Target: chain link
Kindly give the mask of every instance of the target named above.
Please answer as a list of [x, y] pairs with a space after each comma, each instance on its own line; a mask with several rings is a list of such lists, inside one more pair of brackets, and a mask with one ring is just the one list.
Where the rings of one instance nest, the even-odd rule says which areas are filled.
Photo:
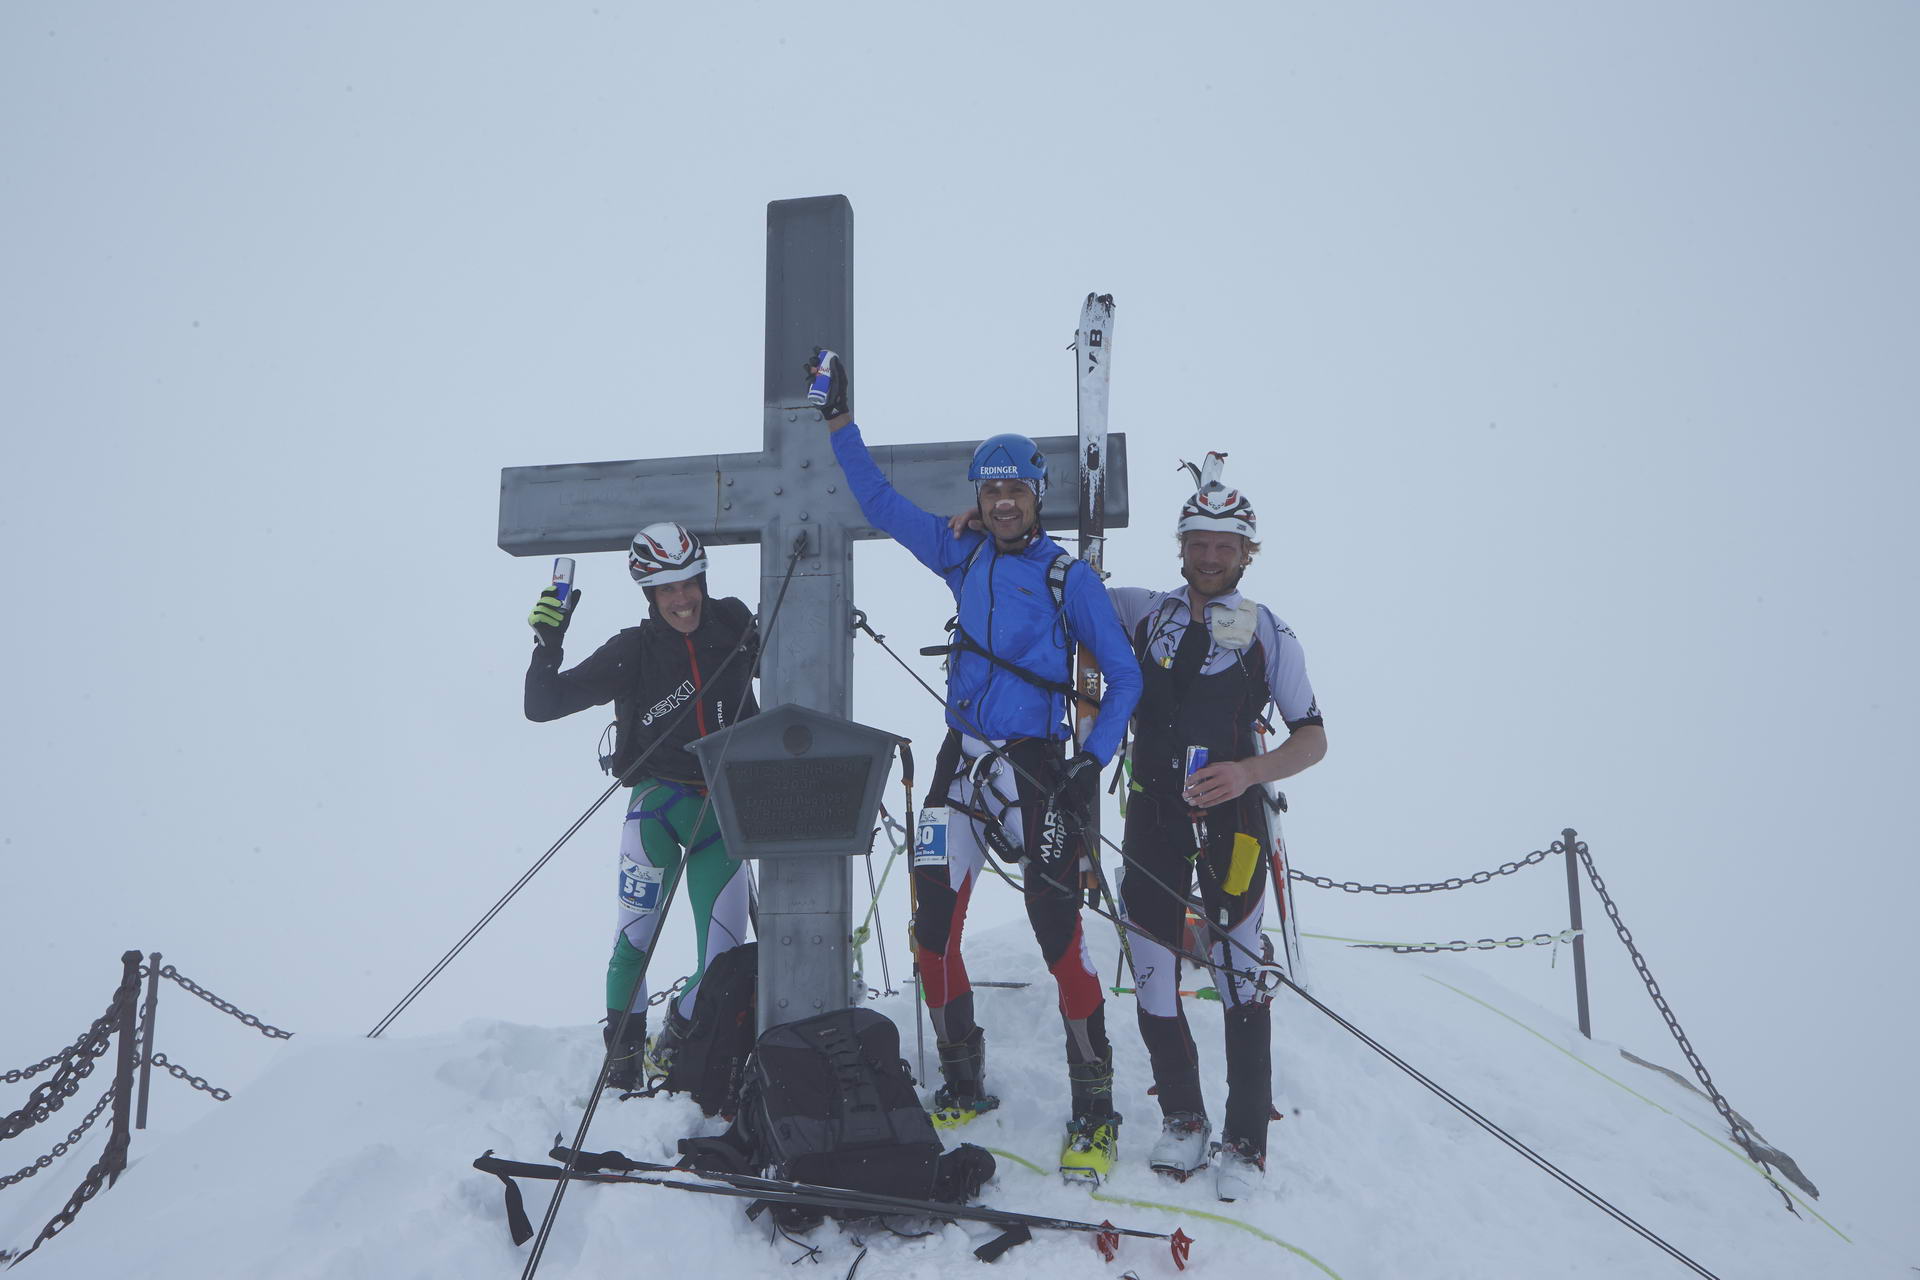
[[[257, 1017], [241, 1010], [236, 1006], [205, 989], [178, 972], [173, 965], [167, 964], [160, 969], [159, 976], [173, 981], [191, 993], [246, 1025], [252, 1027], [270, 1038], [289, 1039], [292, 1033], [267, 1024]], [[143, 967], [143, 974], [148, 971]]]
[[1425, 893], [1458, 889], [1466, 886], [1484, 884], [1501, 875], [1509, 875], [1540, 862], [1551, 854], [1565, 852], [1562, 842], [1556, 841], [1546, 848], [1533, 851], [1516, 861], [1502, 863], [1496, 870], [1482, 870], [1465, 877], [1452, 877], [1440, 882], [1399, 885], [1374, 884], [1368, 885], [1353, 881], [1337, 882], [1328, 877], [1316, 876], [1290, 868], [1288, 874], [1291, 880], [1304, 882], [1326, 889], [1338, 889], [1350, 893], [1371, 893], [1384, 895]]
[[0, 1189], [4, 1189], [33, 1176], [64, 1155], [87, 1131], [114, 1097], [117, 1085], [110, 1085], [99, 1100], [76, 1127], [70, 1131], [65, 1140], [55, 1145], [50, 1152], [40, 1157], [33, 1163], [10, 1175], [0, 1176]]
[[1585, 841], [1578, 841], [1574, 849], [1645, 986], [1673, 1036], [1723, 1121], [1748, 1157], [1761, 1169], [1787, 1202], [1788, 1209], [1792, 1212], [1792, 1200], [1772, 1177], [1770, 1164], [1761, 1156], [1752, 1137], [1713, 1082], [1704, 1063], [1689, 1041], [1633, 939], [1595, 866]]
[[168, 1059], [164, 1053], [154, 1053], [151, 1060], [153, 1065], [163, 1069], [176, 1078], [185, 1081], [194, 1089], [208, 1093], [218, 1101], [230, 1100], [231, 1095], [230, 1091], [209, 1084], [204, 1078], [192, 1074], [186, 1069]]
[[1397, 954], [1457, 952], [1558, 944], [1569, 941], [1576, 935], [1570, 930], [1557, 934], [1538, 933], [1530, 937], [1512, 936], [1500, 940], [1485, 938], [1472, 942], [1457, 940], [1444, 943], [1404, 944], [1376, 943], [1352, 944], [1360, 947], [1389, 950]]
[[648, 1006], [657, 1006], [673, 998], [683, 991], [691, 975], [683, 975], [674, 980], [668, 987], [661, 991], [651, 994], [648, 999]]
[[81, 1082], [92, 1073], [98, 1059], [107, 1051], [116, 1028], [119, 1000], [117, 996], [115, 1004], [96, 1020], [83, 1036], [55, 1057], [59, 1065], [47, 1079], [33, 1088], [26, 1105], [0, 1118], [0, 1140], [10, 1139], [48, 1118], [79, 1090]]
[[7, 1084], [19, 1083], [32, 1078], [36, 1074], [54, 1065], [76, 1050], [91, 1032], [91, 1030], [74, 1043], [58, 1051], [37, 1063], [23, 1069], [9, 1070], [0, 1076], [0, 1080]]

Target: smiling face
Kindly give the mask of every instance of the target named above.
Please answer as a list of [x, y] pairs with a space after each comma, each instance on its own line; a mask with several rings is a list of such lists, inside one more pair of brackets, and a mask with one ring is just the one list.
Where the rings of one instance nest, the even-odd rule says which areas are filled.
[[684, 634], [691, 634], [699, 625], [705, 596], [701, 578], [697, 577], [652, 588], [652, 602], [669, 626]]
[[1036, 526], [1039, 501], [1032, 488], [1025, 481], [1009, 478], [995, 478], [981, 483], [977, 492], [977, 501], [983, 525], [1002, 549], [1016, 549]]
[[1194, 592], [1208, 598], [1222, 597], [1236, 589], [1252, 556], [1252, 544], [1242, 535], [1231, 533], [1191, 531], [1180, 536], [1182, 575]]

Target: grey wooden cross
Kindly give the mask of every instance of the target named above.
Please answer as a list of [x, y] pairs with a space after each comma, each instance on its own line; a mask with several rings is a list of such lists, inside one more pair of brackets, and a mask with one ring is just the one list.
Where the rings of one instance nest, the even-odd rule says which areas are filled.
[[[852, 660], [852, 542], [887, 536], [866, 524], [831, 453], [825, 425], [804, 401], [804, 367], [816, 346], [832, 347], [853, 367], [852, 209], [843, 195], [770, 202], [768, 209], [763, 445], [759, 452], [503, 469], [498, 544], [510, 554], [525, 556], [625, 550], [637, 529], [653, 521], [674, 520], [713, 544], [760, 543], [762, 626], [776, 601], [794, 548], [804, 545], [761, 665], [760, 705], [796, 704], [849, 718]], [[759, 876], [759, 1027], [846, 1007], [851, 986], [851, 859], [822, 857], [765, 861]], [[927, 511], [963, 511], [975, 501], [966, 473], [975, 441], [873, 447], [874, 459], [899, 490]], [[1071, 528], [1079, 506], [1075, 436], [1038, 437], [1054, 471], [1044, 510], [1050, 524]], [[956, 334], [929, 331], [921, 345], [934, 362], [925, 371], [930, 385], [962, 382], [969, 353]], [[1122, 527], [1127, 521], [1125, 439], [1110, 435], [1107, 526]], [[929, 701], [918, 721], [922, 740], [942, 733], [940, 708]], [[722, 579], [710, 585], [715, 595], [745, 594]], [[930, 640], [945, 639], [936, 618], [923, 627]], [[988, 431], [1022, 429], [1012, 417]], [[887, 729], [914, 738], [906, 724]]]

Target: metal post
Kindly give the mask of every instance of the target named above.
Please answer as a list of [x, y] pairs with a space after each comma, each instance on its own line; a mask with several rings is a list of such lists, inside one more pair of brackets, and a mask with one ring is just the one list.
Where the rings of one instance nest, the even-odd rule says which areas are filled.
[[1562, 832], [1569, 898], [1570, 928], [1573, 934], [1572, 950], [1575, 981], [1578, 1024], [1582, 1035], [1591, 1040], [1591, 1031], [1580, 890], [1577, 845], [1577, 833], [1569, 827]]
[[111, 1138], [102, 1160], [111, 1186], [126, 1166], [126, 1153], [130, 1140], [136, 1046], [140, 951], [123, 952], [123, 976], [118, 994], [119, 1016], [119, 1035]]
[[135, 1127], [143, 1130], [146, 1126], [149, 1090], [153, 1053], [153, 1041], [157, 999], [157, 991], [162, 958], [160, 953], [151, 953], [148, 963], [149, 969], [142, 1023], [145, 1029], [141, 1042], [139, 1070], [138, 1099]]

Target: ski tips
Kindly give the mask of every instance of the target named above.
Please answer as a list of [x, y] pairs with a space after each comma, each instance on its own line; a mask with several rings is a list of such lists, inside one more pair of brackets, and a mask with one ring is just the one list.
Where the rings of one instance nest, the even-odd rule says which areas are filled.
[[1209, 451], [1202, 463], [1197, 465], [1191, 462], [1183, 460], [1177, 465], [1176, 470], [1186, 470], [1193, 479], [1196, 492], [1203, 492], [1222, 483], [1220, 479], [1228, 454], [1218, 451]]

